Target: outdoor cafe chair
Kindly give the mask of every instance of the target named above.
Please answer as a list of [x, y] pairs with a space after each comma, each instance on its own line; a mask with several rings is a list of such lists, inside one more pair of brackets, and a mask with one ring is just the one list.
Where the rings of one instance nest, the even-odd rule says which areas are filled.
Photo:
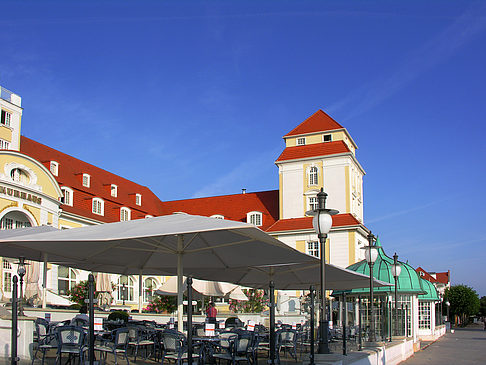
[[85, 330], [80, 327], [68, 325], [69, 326], [65, 326], [57, 327], [56, 331], [58, 347], [56, 360], [56, 364], [61, 364], [62, 360], [62, 354], [68, 354], [70, 361], [72, 357], [79, 357], [79, 364], [83, 363], [84, 359], [84, 351], [86, 350], [85, 343]]
[[[187, 341], [185, 335], [175, 330], [165, 330], [162, 335], [163, 347], [162, 355], [161, 360], [161, 364], [164, 364], [165, 359], [175, 361], [177, 365], [182, 365], [184, 361], [188, 359], [188, 348]], [[199, 353], [193, 353], [193, 359], [198, 360], [199, 358]]]
[[249, 350], [252, 343], [252, 334], [247, 331], [243, 330], [234, 330], [230, 332], [220, 333], [220, 339], [221, 337], [220, 346], [221, 352], [213, 355], [213, 357], [219, 360], [225, 360], [232, 363], [233, 365], [241, 361], [246, 361], [250, 363], [251, 354]]
[[152, 331], [149, 329], [142, 326], [129, 326], [128, 328], [129, 334], [128, 347], [134, 347], [134, 360], [136, 363], [139, 348], [145, 348], [145, 358], [149, 358], [148, 352], [148, 348], [152, 346], [152, 353], [155, 354], [155, 344], [154, 339], [152, 335]]
[[297, 361], [297, 348], [296, 350], [297, 342], [297, 331], [292, 329], [286, 329], [279, 330], [279, 337], [278, 344], [279, 344], [278, 348], [279, 352], [283, 350], [284, 352], [289, 351], [290, 355]]
[[100, 351], [101, 356], [104, 360], [104, 363], [106, 363], [106, 358], [109, 352], [114, 355], [114, 364], [117, 365], [117, 355], [124, 355], [128, 365], [130, 364], [128, 359], [127, 350], [129, 338], [129, 332], [128, 328], [120, 328], [113, 331], [113, 341], [104, 341], [100, 344], [95, 346], [94, 351]]
[[57, 348], [57, 342], [56, 335], [49, 332], [49, 322], [42, 318], [37, 318], [35, 322], [36, 336], [37, 334], [36, 343], [36, 349], [32, 359], [32, 365], [36, 359], [39, 349], [42, 353], [42, 364], [44, 364], [46, 353], [50, 350]]

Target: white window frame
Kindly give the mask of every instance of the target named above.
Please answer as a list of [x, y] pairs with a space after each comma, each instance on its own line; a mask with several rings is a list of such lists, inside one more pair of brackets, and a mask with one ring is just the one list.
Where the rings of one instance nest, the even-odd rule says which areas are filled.
[[2, 289], [5, 294], [11, 294], [12, 290], [12, 280], [14, 273], [13, 267], [11, 262], [4, 258], [2, 267], [3, 267], [2, 285]]
[[221, 219], [225, 219], [223, 215], [217, 214], [210, 216], [210, 218]]
[[318, 240], [308, 240], [310, 241], [306, 241], [306, 252], [307, 254], [315, 257], [320, 258], [320, 244]]
[[136, 194], [135, 195], [135, 201], [136, 205], [141, 206], [142, 204], [142, 195], [138, 193]]
[[296, 140], [296, 144], [297, 146], [306, 145], [306, 138], [304, 137], [298, 137]]
[[68, 283], [68, 290], [70, 290], [77, 284], [78, 274], [73, 268], [67, 267], [66, 267], [68, 271], [68, 276], [66, 277], [60, 277], [59, 274], [59, 267], [63, 267], [62, 265], [58, 266], [58, 273], [57, 277], [58, 283], [58, 293], [61, 295], [66, 295], [66, 293], [60, 293], [59, 285], [59, 281], [67, 281]]
[[[63, 204], [70, 206], [73, 206], [73, 191], [71, 188], [67, 187], [61, 187], [61, 191], [63, 192]], [[65, 198], [68, 197], [68, 199]]]
[[7, 140], [0, 139], [0, 149], [9, 149], [10, 143], [11, 142], [5, 141]]
[[55, 161], [50, 161], [50, 171], [54, 176], [58, 176], [59, 168], [59, 163]]
[[254, 211], [247, 213], [247, 222], [256, 226], [262, 226], [263, 222], [263, 216], [262, 212]]
[[97, 198], [97, 197], [92, 199], [92, 212], [95, 214], [99, 215], [104, 216], [104, 202], [101, 198]]
[[[323, 137], [323, 142], [332, 142], [332, 134], [324, 134]], [[330, 140], [328, 141], [325, 140], [326, 136], [329, 136], [330, 138]]]
[[318, 208], [318, 201], [317, 196], [311, 196], [309, 197], [308, 198], [308, 210], [314, 210]]
[[[157, 280], [153, 277], [148, 277], [143, 280], [143, 301], [146, 302], [150, 302], [154, 295], [154, 293], [157, 289], [158, 288], [158, 284]], [[147, 286], [148, 281], [149, 282], [154, 285], [150, 286], [152, 287]]]
[[0, 110], [4, 113], [1, 114], [6, 113], [3, 115], [5, 115], [0, 122], [4, 125], [10, 127], [11, 121], [12, 113], [4, 109]]
[[430, 330], [431, 328], [431, 307], [430, 302], [426, 301], [420, 301], [419, 299], [418, 306], [418, 325], [419, 329], [426, 329]]
[[88, 187], [89, 189], [90, 185], [90, 175], [85, 173], [83, 173], [82, 178], [82, 184], [84, 187]]
[[127, 221], [131, 220], [131, 211], [130, 209], [126, 207], [122, 207], [120, 210], [120, 221]]
[[124, 301], [129, 302], [134, 302], [134, 279], [130, 276], [121, 275], [118, 277], [117, 284], [117, 301], [121, 302], [123, 301], [121, 296], [122, 292], [123, 282], [122, 278], [126, 278], [126, 284], [128, 296], [128, 298]]
[[308, 182], [310, 186], [314, 186], [318, 185], [319, 181], [319, 168], [316, 166], [310, 166], [308, 172]]
[[110, 191], [111, 196], [113, 197], [117, 197], [118, 187], [117, 185], [113, 184], [111, 184]]

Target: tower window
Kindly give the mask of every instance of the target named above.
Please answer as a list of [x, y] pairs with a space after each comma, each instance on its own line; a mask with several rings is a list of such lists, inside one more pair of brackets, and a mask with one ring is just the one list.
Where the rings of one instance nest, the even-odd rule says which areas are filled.
[[9, 142], [2, 139], [0, 139], [0, 149], [9, 149]]
[[309, 210], [314, 210], [318, 208], [318, 202], [317, 197], [309, 197], [308, 201], [309, 205]]
[[309, 185], [318, 185], [318, 168], [314, 166], [312, 166], [309, 170]]
[[138, 205], [141, 206], [141, 201], [142, 197], [141, 194], [136, 194], [135, 198], [135, 202], [137, 206]]
[[88, 174], [83, 174], [82, 183], [82, 185], [86, 187], [90, 187], [90, 175]]
[[54, 161], [51, 161], [50, 164], [50, 169], [51, 173], [55, 176], [58, 176], [58, 166], [59, 166], [58, 162]]
[[1, 124], [2, 124], [6, 126], [10, 126], [11, 118], [11, 113], [4, 110], [2, 110], [1, 113]]
[[326, 142], [330, 142], [332, 141], [332, 137], [331, 134], [325, 134], [327, 135], [323, 135], [323, 141]]
[[120, 210], [120, 221], [129, 221], [131, 218], [131, 212], [129, 208], [123, 207]]
[[305, 137], [300, 137], [302, 138], [297, 138], [297, 145], [304, 145], [306, 144], [306, 140]]
[[98, 198], [93, 198], [92, 203], [92, 212], [99, 215], [104, 215], [104, 201]]
[[117, 185], [113, 184], [111, 184], [111, 196], [113, 197], [117, 197], [117, 187], [118, 189]]

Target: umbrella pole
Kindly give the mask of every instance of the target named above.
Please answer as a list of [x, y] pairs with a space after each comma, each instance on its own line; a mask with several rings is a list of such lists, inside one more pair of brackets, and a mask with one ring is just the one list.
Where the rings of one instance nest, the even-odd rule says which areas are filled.
[[47, 254], [44, 253], [43, 258], [43, 278], [42, 297], [42, 308], [45, 309], [47, 305], [47, 259]]
[[187, 279], [187, 299], [188, 303], [187, 310], [187, 325], [188, 355], [188, 364], [191, 365], [193, 364], [192, 358], [193, 360], [192, 338], [192, 284], [193, 280], [191, 276], [190, 275]]
[[177, 288], [178, 292], [177, 297], [177, 307], [178, 331], [183, 333], [183, 290], [184, 292], [183, 283], [183, 262], [182, 258], [183, 242], [183, 236], [179, 234], [178, 239], [178, 245], [177, 268]]
[[138, 307], [139, 313], [142, 313], [142, 309], [143, 293], [143, 281], [142, 272], [140, 269], [138, 281], [139, 281], [139, 296]]

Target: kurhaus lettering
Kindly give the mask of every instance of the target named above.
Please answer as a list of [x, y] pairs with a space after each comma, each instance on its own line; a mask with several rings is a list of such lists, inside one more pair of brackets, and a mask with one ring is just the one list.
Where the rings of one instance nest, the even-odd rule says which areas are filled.
[[38, 204], [42, 204], [42, 198], [36, 196], [29, 193], [22, 192], [18, 190], [12, 188], [8, 188], [0, 185], [0, 194], [4, 194], [9, 196], [13, 196], [19, 198]]

